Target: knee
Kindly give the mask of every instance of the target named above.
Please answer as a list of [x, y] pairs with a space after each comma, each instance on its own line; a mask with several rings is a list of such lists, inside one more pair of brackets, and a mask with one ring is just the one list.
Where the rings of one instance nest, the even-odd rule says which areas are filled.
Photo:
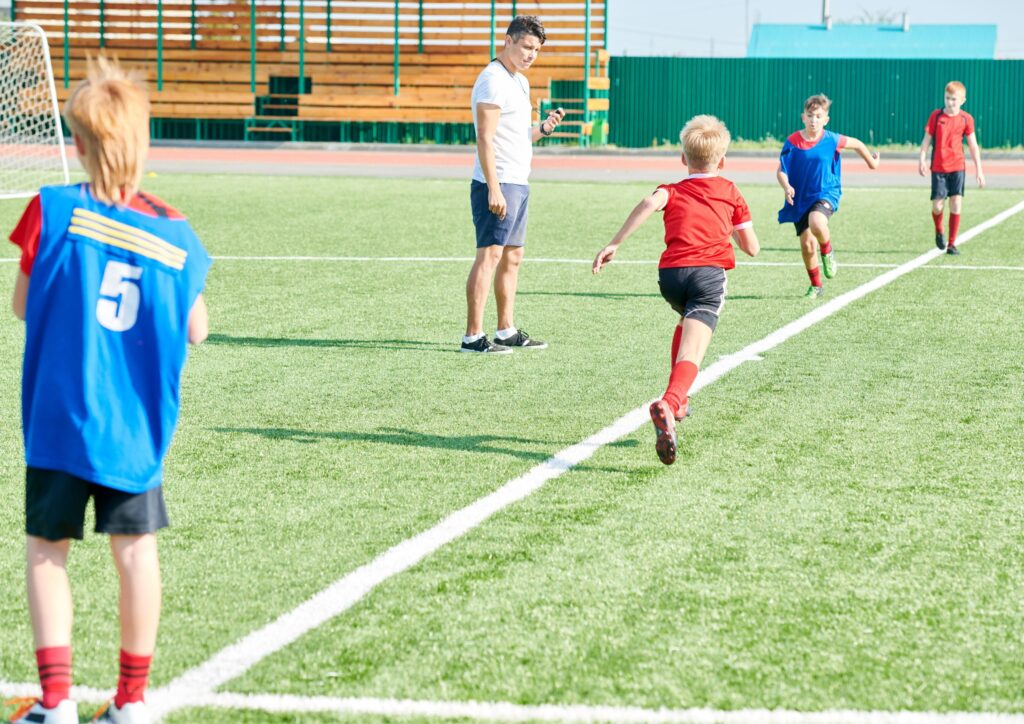
[[944, 209], [944, 201], [940, 199], [938, 200], [934, 200], [932, 205], [933, 207], [933, 212], [936, 214], [942, 213]]

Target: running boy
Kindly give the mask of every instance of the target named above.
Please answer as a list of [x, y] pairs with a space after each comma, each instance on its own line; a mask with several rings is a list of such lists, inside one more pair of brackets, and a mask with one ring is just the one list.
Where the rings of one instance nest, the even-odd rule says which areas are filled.
[[[805, 296], [812, 299], [823, 295], [822, 270], [826, 279], [834, 277], [838, 268], [831, 242], [828, 220], [838, 209], [841, 195], [841, 151], [848, 148], [860, 155], [871, 169], [876, 169], [880, 162], [879, 154], [872, 154], [860, 140], [826, 130], [831, 102], [824, 94], [817, 94], [805, 100], [802, 117], [805, 128], [790, 135], [781, 151], [777, 179], [785, 194], [785, 202], [778, 215], [778, 223], [794, 223], [810, 284]], [[819, 248], [821, 257], [820, 267], [818, 260]]]
[[[946, 85], [944, 93], [944, 107], [932, 112], [927, 122], [920, 151], [919, 172], [922, 176], [926, 175], [926, 155], [934, 138], [934, 146], [931, 164], [931, 188], [932, 216], [935, 229], [935, 243], [940, 250], [945, 249], [947, 254], [956, 255], [960, 253], [955, 243], [958, 232], [964, 191], [965, 163], [963, 151], [963, 142], [965, 138], [974, 164], [978, 186], [983, 189], [985, 182], [973, 116], [960, 108], [966, 99], [965, 86], [958, 81], [951, 81]], [[949, 240], [947, 245], [943, 228], [944, 201], [949, 197]]]
[[669, 465], [675, 461], [677, 453], [675, 423], [685, 417], [689, 391], [696, 377], [722, 310], [726, 293], [726, 270], [735, 268], [735, 255], [729, 239], [734, 239], [745, 253], [754, 257], [759, 251], [759, 242], [753, 228], [749, 208], [735, 185], [719, 175], [730, 140], [726, 126], [713, 115], [697, 115], [685, 125], [680, 135], [684, 150], [682, 159], [688, 170], [688, 176], [678, 183], [661, 185], [636, 206], [611, 242], [596, 254], [592, 269], [595, 274], [613, 258], [620, 245], [656, 211], [663, 211], [666, 247], [659, 261], [659, 285], [663, 297], [680, 316], [671, 344], [672, 370], [664, 395], [650, 405], [649, 412], [656, 429], [656, 451], [662, 463]]
[[168, 524], [162, 492], [162, 464], [178, 417], [180, 380], [188, 342], [197, 344], [207, 337], [208, 319], [202, 292], [211, 259], [183, 216], [156, 197], [138, 190], [149, 145], [149, 106], [145, 90], [116, 65], [100, 57], [66, 102], [65, 117], [90, 182], [69, 186], [44, 187], [31, 201], [10, 238], [22, 251], [13, 298], [13, 312], [27, 324], [23, 368], [22, 414], [26, 462], [27, 589], [42, 698], [28, 703], [12, 720], [19, 723], [60, 724], [78, 721], [76, 706], [70, 699], [72, 602], [66, 564], [71, 539], [83, 539], [84, 512], [90, 497], [94, 499], [96, 531], [107, 534], [120, 582], [120, 675], [115, 697], [98, 721], [134, 724], [151, 721], [143, 699], [159, 623], [161, 587], [155, 532]]

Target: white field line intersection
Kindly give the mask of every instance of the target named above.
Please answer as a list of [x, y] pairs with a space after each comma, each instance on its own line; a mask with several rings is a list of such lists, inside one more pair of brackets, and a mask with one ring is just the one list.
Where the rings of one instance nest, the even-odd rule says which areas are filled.
[[[827, 712], [809, 713], [756, 710], [730, 712], [694, 709], [676, 710], [577, 706], [523, 707], [506, 703], [476, 704], [465, 702], [406, 702], [388, 700], [217, 694], [215, 689], [240, 676], [267, 657], [355, 605], [381, 583], [415, 565], [435, 551], [468, 532], [498, 512], [523, 499], [553, 479], [593, 456], [599, 449], [637, 430], [648, 421], [646, 404], [627, 413], [602, 430], [564, 450], [463, 509], [454, 512], [432, 528], [401, 542], [272, 622], [223, 649], [202, 664], [187, 671], [166, 686], [152, 691], [148, 697], [157, 716], [202, 702], [238, 702], [226, 706], [269, 707], [285, 701], [289, 711], [308, 710], [295, 707], [317, 705], [359, 707], [358, 713], [375, 713], [373, 706], [387, 706], [394, 715], [455, 716], [495, 720], [620, 721], [723, 722], [730, 724], [772, 724], [776, 722], [876, 724], [883, 721], [899, 724], [946, 724], [951, 722], [1024, 724], [1024, 715], [908, 712]], [[703, 370], [691, 390], [695, 393], [744, 363], [753, 360], [872, 292], [883, 287], [943, 254], [939, 249], [933, 249], [829, 301], [734, 354], [723, 356]], [[1024, 209], [1024, 200], [961, 235], [962, 244]]]

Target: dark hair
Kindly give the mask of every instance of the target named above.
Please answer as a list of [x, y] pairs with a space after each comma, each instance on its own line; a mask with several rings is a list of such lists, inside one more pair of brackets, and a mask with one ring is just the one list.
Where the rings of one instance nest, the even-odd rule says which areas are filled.
[[527, 34], [535, 36], [539, 39], [542, 45], [546, 42], [546, 34], [543, 25], [537, 16], [519, 15], [514, 18], [508, 27], [506, 34], [512, 37], [513, 42], [518, 42], [523, 35]]

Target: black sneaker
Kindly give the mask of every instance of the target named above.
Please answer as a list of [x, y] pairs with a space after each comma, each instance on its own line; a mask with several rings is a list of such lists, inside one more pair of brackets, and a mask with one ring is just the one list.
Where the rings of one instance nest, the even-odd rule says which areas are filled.
[[508, 354], [512, 353], [512, 349], [508, 346], [491, 342], [485, 334], [473, 342], [469, 343], [462, 341], [460, 352], [477, 353], [504, 354]]
[[546, 342], [530, 338], [525, 331], [521, 329], [509, 337], [505, 338], [495, 337], [496, 344], [511, 348], [545, 349], [548, 346]]
[[946, 248], [946, 254], [951, 255], [960, 255], [960, 250], [955, 245], [951, 244]]
[[947, 247], [946, 241], [943, 232], [937, 232], [935, 236], [935, 241], [936, 247], [940, 250], [945, 250]]

